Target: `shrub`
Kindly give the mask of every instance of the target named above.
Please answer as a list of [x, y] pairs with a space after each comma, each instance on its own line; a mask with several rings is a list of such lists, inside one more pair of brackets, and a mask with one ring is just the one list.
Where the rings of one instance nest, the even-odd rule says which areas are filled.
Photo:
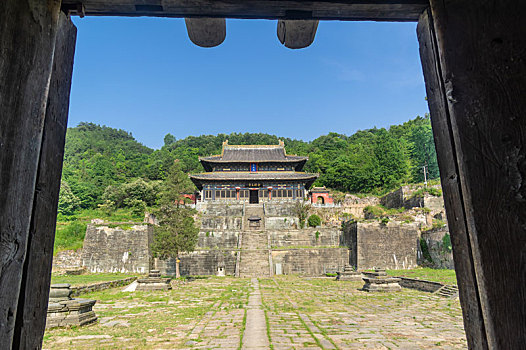
[[385, 215], [385, 210], [381, 206], [369, 205], [371, 206], [366, 206], [364, 209], [364, 214], [366, 218], [377, 218], [381, 217]]
[[438, 219], [433, 219], [432, 227], [433, 229], [436, 228], [440, 228], [445, 226], [446, 224], [447, 223], [442, 220]]
[[443, 246], [443, 250], [448, 253], [452, 252], [452, 246], [450, 236], [450, 234], [448, 233], [444, 235], [442, 239]]
[[316, 241], [318, 241], [320, 234], [320, 232], [318, 231], [315, 232]]
[[383, 217], [380, 221], [381, 224], [385, 226], [390, 221], [388, 217]]
[[420, 246], [422, 253], [423, 258], [428, 262], [430, 263], [434, 263], [433, 262], [432, 258], [429, 252], [428, 246], [426, 240], [422, 238], [420, 238]]
[[307, 217], [310, 208], [310, 204], [300, 201], [296, 201], [296, 202], [293, 209], [294, 214], [298, 217], [299, 223], [300, 228], [303, 229], [305, 224], [305, 220]]
[[311, 227], [316, 227], [321, 225], [321, 219], [318, 215], [314, 214], [308, 218], [308, 226]]
[[64, 215], [71, 215], [80, 208], [80, 199], [76, 196], [72, 192], [69, 185], [65, 181], [61, 181], [59, 196], [58, 209], [58, 213]]
[[144, 213], [146, 209], [146, 204], [144, 201], [136, 199], [132, 198], [134, 199], [129, 199], [125, 200], [126, 205], [131, 209], [132, 215], [139, 217], [144, 216]]
[[79, 221], [74, 221], [69, 224], [62, 228], [62, 227], [57, 228], [55, 235], [55, 244], [54, 242], [55, 251], [72, 249], [74, 250], [78, 249], [82, 247], [86, 231], [87, 225], [85, 222]]

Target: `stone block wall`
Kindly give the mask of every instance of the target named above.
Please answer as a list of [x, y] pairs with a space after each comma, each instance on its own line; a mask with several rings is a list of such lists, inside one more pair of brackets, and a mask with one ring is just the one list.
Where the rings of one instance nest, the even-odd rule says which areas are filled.
[[149, 225], [134, 225], [129, 228], [115, 227], [111, 227], [107, 225], [101, 225], [89, 224], [87, 228], [81, 257], [82, 265], [92, 272], [111, 272], [134, 273], [147, 273], [150, 267], [150, 258], [151, 252], [149, 247], [153, 239], [153, 228]]
[[273, 217], [295, 217], [294, 208], [296, 202], [269, 202], [264, 204], [265, 216], [266, 218]]
[[390, 222], [385, 225], [378, 222], [355, 222], [345, 225], [344, 241], [347, 238], [350, 242], [350, 263], [358, 269], [371, 269], [377, 267], [391, 269], [407, 269], [417, 267], [417, 252], [419, 244], [419, 231], [417, 225], [413, 224], [407, 224], [396, 222]]
[[284, 230], [297, 229], [299, 226], [299, 221], [297, 217], [268, 217], [266, 218], [265, 219], [265, 228], [269, 230]]
[[338, 247], [344, 245], [341, 230], [333, 228], [308, 228], [301, 230], [270, 230], [270, 242], [272, 248], [301, 246], [306, 247], [314, 247], [318, 246], [331, 247]]
[[66, 251], [61, 251], [56, 254], [53, 258], [53, 272], [63, 270], [74, 268], [78, 268], [82, 266], [82, 257], [81, 250], [76, 251], [72, 250], [64, 250]]
[[236, 203], [214, 202], [197, 202], [196, 208], [198, 211], [203, 212], [212, 217], [216, 216], [242, 217], [244, 215], [243, 210], [243, 203]]
[[271, 250], [274, 273], [307, 275], [310, 276], [322, 275], [328, 272], [332, 272], [342, 270], [345, 265], [349, 263], [349, 250], [346, 248], [331, 248], [325, 249], [322, 248], [318, 249], [298, 249], [276, 250]]
[[242, 230], [242, 217], [215, 216], [210, 216], [206, 215], [201, 217], [201, 229], [204, 231], [208, 230], [212, 231], [231, 230]]
[[[193, 252], [180, 255], [180, 271], [181, 275], [189, 275], [193, 276], [198, 275], [216, 275], [218, 265], [219, 266], [225, 266], [225, 275], [234, 275], [235, 273], [237, 252], [234, 250], [221, 250], [217, 249], [213, 250], [206, 250], [198, 249]], [[155, 267], [160, 270], [162, 275], [175, 275], [175, 260], [173, 259], [161, 260], [156, 258], [153, 262]]]
[[199, 248], [208, 249], [223, 249], [230, 248], [234, 249], [238, 247], [239, 231], [200, 231], [198, 234], [198, 241], [196, 246]]
[[389, 193], [381, 198], [380, 200], [380, 204], [385, 207], [388, 208], [400, 208], [404, 207], [404, 200], [405, 202], [404, 193], [404, 188], [402, 187], [390, 193]]
[[444, 227], [422, 232], [421, 237], [426, 243], [432, 262], [424, 261], [422, 256], [421, 258], [422, 262], [434, 268], [443, 269], [454, 269], [453, 255], [451, 250], [444, 246], [444, 236], [449, 235], [449, 231], [447, 227]]

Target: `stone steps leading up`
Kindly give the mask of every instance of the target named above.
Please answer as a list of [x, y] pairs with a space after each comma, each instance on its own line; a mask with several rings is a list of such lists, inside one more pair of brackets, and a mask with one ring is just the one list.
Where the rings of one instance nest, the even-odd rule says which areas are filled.
[[240, 269], [240, 277], [270, 277], [270, 270], [268, 250], [241, 250]]
[[253, 217], [257, 217], [261, 218], [259, 230], [264, 230], [265, 228], [265, 224], [264, 211], [263, 204], [246, 204], [245, 207], [245, 212], [243, 220], [243, 228], [244, 230], [249, 229], [249, 223], [248, 218]]
[[242, 236], [241, 249], [268, 249], [268, 236], [266, 232], [262, 231], [243, 231]]
[[454, 298], [458, 297], [458, 287], [453, 285], [444, 285], [444, 286], [437, 290], [434, 294], [435, 294], [442, 297], [449, 298]]

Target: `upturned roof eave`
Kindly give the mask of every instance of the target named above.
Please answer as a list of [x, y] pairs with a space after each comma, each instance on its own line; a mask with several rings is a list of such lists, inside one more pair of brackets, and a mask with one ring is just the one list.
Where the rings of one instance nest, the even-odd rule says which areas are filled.
[[268, 163], [283, 162], [292, 163], [296, 162], [307, 161], [309, 157], [303, 156], [295, 156], [294, 158], [290, 158], [270, 160], [266, 159], [267, 160], [247, 160], [243, 159], [235, 160], [228, 160], [218, 159], [211, 157], [199, 157], [199, 161], [201, 162], [218, 163]]

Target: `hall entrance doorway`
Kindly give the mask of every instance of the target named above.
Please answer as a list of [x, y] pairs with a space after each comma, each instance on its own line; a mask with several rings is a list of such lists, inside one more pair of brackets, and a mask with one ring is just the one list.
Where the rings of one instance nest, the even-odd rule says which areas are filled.
[[258, 190], [252, 189], [250, 190], [249, 203], [252, 204], [257, 204], [259, 203]]

